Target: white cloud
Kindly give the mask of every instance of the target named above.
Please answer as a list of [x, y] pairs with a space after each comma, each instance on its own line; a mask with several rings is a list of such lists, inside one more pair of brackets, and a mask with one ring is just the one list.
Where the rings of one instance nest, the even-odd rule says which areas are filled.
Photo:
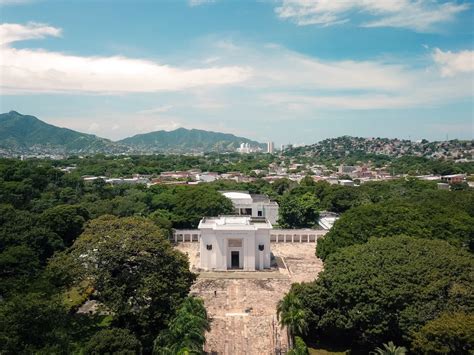
[[11, 23], [5, 23], [0, 25], [0, 45], [5, 45], [13, 42], [31, 39], [37, 39], [44, 38], [48, 36], [59, 37], [61, 34], [61, 29], [56, 28], [45, 24], [31, 22], [26, 25], [15, 24]]
[[[225, 54], [219, 46], [222, 62], [229, 63], [229, 58], [253, 69], [254, 76], [244, 83], [235, 85], [245, 86], [249, 93], [246, 105], [250, 105], [257, 110], [262, 106], [270, 111], [289, 114], [307, 114], [319, 109], [350, 110], [392, 109], [437, 106], [464, 98], [474, 96], [472, 83], [474, 79], [473, 74], [449, 77], [440, 73], [437, 62], [431, 57], [427, 57], [424, 67], [411, 67], [406, 60], [403, 64], [379, 60], [356, 61], [352, 60], [331, 61], [303, 55], [275, 45], [268, 45], [255, 48], [234, 46]], [[227, 103], [223, 98], [219, 101], [229, 107], [240, 104], [241, 100], [229, 98]], [[218, 98], [223, 97], [222, 93], [216, 93]], [[458, 72], [462, 65], [456, 65]], [[208, 95], [207, 100], [212, 100], [212, 96]]]
[[[314, 109], [357, 110], [408, 108], [438, 105], [473, 96], [473, 51], [452, 52], [435, 49], [431, 56], [427, 56], [425, 67], [412, 67], [408, 59], [402, 63], [385, 59], [369, 60], [329, 60], [303, 55], [272, 43], [257, 46], [239, 45], [231, 41], [210, 39], [209, 43], [200, 41], [201, 49], [192, 51], [193, 63], [203, 68], [187, 68], [159, 64], [153, 61], [120, 57], [84, 57], [31, 49], [15, 49], [8, 45], [1, 47], [2, 53], [0, 60], [2, 93], [36, 93], [40, 92], [120, 94], [133, 93], [161, 93], [146, 105], [133, 111], [145, 123], [143, 127], [155, 127], [157, 119], [167, 119], [174, 122], [185, 122], [183, 117], [198, 114], [212, 116], [221, 119], [235, 110], [249, 110], [241, 119], [251, 121], [255, 115], [261, 117], [272, 117], [273, 113], [307, 113]], [[34, 31], [28, 34], [22, 29], [20, 38], [36, 38], [52, 31], [36, 26]], [[218, 58], [219, 67], [212, 60], [208, 67], [203, 63], [207, 58]], [[128, 126], [124, 123], [111, 121], [120, 125], [117, 134]], [[163, 91], [178, 91], [182, 92], [162, 95]], [[182, 116], [169, 116], [171, 110], [174, 114]]]
[[326, 91], [341, 90], [375, 90], [390, 91], [399, 90], [412, 84], [413, 78], [412, 70], [402, 64], [394, 64], [381, 61], [325, 60], [300, 54], [277, 45], [272, 44], [255, 48], [247, 47], [240, 47], [233, 44], [227, 49], [217, 45], [218, 50], [222, 58], [221, 62], [229, 64], [237, 62], [243, 66], [252, 68], [253, 76], [247, 82], [239, 84], [249, 87], [258, 88], [266, 88], [274, 90], [322, 90]]
[[26, 25], [2, 24], [0, 28], [0, 37], [4, 38], [4, 42], [1, 48], [0, 68], [2, 93], [41, 92], [69, 92], [114, 93], [149, 92], [184, 90], [195, 87], [231, 84], [247, 80], [251, 74], [250, 69], [238, 66], [228, 66], [193, 68], [183, 68], [157, 63], [153, 61], [141, 59], [134, 59], [120, 56], [106, 57], [94, 57], [76, 56], [42, 50], [24, 49], [17, 49], [10, 47], [7, 43], [34, 38], [41, 38], [48, 35], [59, 36], [62, 30], [50, 26], [35, 24]]
[[139, 114], [150, 114], [161, 113], [166, 112], [170, 110], [175, 106], [172, 105], [164, 105], [162, 106], [149, 109], [146, 109], [142, 110], [136, 112]]
[[405, 28], [422, 32], [427, 32], [435, 30], [435, 25], [453, 20], [457, 14], [470, 8], [468, 3], [446, 2], [442, 3], [435, 0], [340, 0], [283, 0], [280, 6], [276, 7], [275, 11], [280, 18], [290, 20], [301, 26], [312, 25], [329, 26], [348, 22], [353, 14], [368, 16], [372, 19], [359, 25], [365, 27], [390, 27]]
[[460, 73], [468, 73], [474, 71], [474, 51], [470, 50], [465, 50], [457, 52], [443, 51], [438, 48], [436, 48], [433, 53], [433, 59], [438, 65], [440, 69], [442, 76], [447, 77], [453, 76]]

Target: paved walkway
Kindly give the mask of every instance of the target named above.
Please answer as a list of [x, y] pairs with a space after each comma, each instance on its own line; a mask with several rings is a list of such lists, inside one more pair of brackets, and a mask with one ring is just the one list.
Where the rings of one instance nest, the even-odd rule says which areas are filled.
[[[315, 245], [311, 243], [272, 243], [271, 247], [279, 266], [276, 270], [257, 272], [230, 271], [226, 272], [202, 272], [192, 288], [191, 293], [203, 298], [209, 316], [211, 320], [211, 329], [206, 335], [205, 351], [211, 354], [238, 355], [254, 355], [275, 354], [276, 348], [287, 349], [286, 331], [279, 326], [276, 317], [276, 306], [278, 302], [290, 288], [293, 282], [306, 282], [314, 280], [322, 269], [322, 261], [315, 257]], [[199, 263], [198, 243], [179, 243], [176, 248], [188, 254], [192, 268]]]
[[237, 271], [230, 271], [228, 272], [199, 272], [199, 278], [204, 279], [261, 279], [259, 280], [266, 279], [289, 279], [289, 276], [287, 274], [276, 271], [251, 272]]

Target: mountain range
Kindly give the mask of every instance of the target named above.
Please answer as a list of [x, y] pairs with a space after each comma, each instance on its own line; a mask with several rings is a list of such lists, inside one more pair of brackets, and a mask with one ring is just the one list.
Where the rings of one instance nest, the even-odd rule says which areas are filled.
[[264, 148], [264, 144], [245, 138], [230, 134], [193, 129], [180, 128], [173, 131], [159, 131], [136, 135], [115, 142], [101, 137], [51, 125], [31, 115], [23, 115], [15, 111], [11, 111], [7, 113], [0, 114], [0, 155], [37, 154], [41, 155], [87, 154], [104, 153], [109, 154], [174, 152], [179, 153], [221, 151], [233, 151], [243, 143], [249, 143], [250, 146]]

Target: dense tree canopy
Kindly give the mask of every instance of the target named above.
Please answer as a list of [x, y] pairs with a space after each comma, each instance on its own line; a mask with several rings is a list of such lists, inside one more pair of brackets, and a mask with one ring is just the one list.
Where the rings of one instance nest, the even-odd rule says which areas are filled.
[[311, 192], [307, 192], [306, 194], [300, 195], [290, 193], [284, 194], [280, 200], [279, 215], [279, 219], [278, 223], [283, 227], [304, 228], [313, 227], [317, 225], [319, 216], [320, 202]]
[[57, 298], [52, 300], [48, 299], [47, 295], [43, 293], [29, 293], [27, 294], [16, 295], [8, 300], [0, 302], [0, 348], [3, 353], [11, 354], [26, 353], [34, 353], [41, 350], [44, 354], [53, 353], [67, 352], [69, 348], [69, 338], [67, 334], [67, 324], [68, 320], [65, 307]]
[[418, 331], [414, 333], [413, 348], [417, 352], [425, 354], [467, 354], [471, 354], [474, 350], [474, 313], [469, 313], [458, 312], [456, 313], [444, 313], [434, 319], [429, 321]]
[[397, 344], [411, 344], [415, 333], [431, 320], [446, 312], [465, 312], [469, 313], [474, 311], [474, 260], [469, 253], [440, 240], [429, 240], [404, 236], [387, 238], [372, 238], [366, 244], [356, 245], [342, 249], [328, 257], [325, 263], [325, 269], [316, 281], [306, 284], [294, 284], [290, 293], [301, 299], [309, 328], [307, 341], [345, 342], [355, 349], [371, 350], [384, 342], [393, 341]]
[[474, 228], [474, 217], [459, 209], [452, 206], [445, 207], [437, 204], [431, 204], [427, 202], [423, 205], [405, 202], [389, 202], [391, 203], [372, 204], [354, 208], [344, 214], [340, 218], [322, 240], [318, 241], [317, 255], [324, 260], [327, 256], [341, 248], [356, 244], [365, 243], [371, 236], [386, 237], [405, 234], [416, 237], [447, 240], [452, 244], [473, 250]]
[[[189, 187], [177, 186], [175, 188], [163, 191], [153, 197], [152, 204], [154, 209], [159, 210], [166, 210], [170, 211], [170, 216], [173, 226], [180, 228], [196, 228], [200, 220], [204, 216], [216, 216], [222, 214], [229, 214], [233, 212], [233, 207], [231, 201], [211, 187], [205, 186], [196, 186]], [[154, 190], [163, 190], [160, 186]]]
[[86, 355], [98, 355], [115, 354], [132, 355], [141, 354], [142, 350], [141, 343], [131, 332], [126, 329], [116, 328], [111, 328], [107, 329], [104, 329], [94, 334], [86, 344], [83, 350]]
[[56, 258], [50, 266], [51, 270], [59, 275], [71, 273], [70, 278], [76, 285], [83, 281], [89, 281], [97, 293], [97, 298], [114, 316], [116, 324], [133, 330], [142, 337], [145, 346], [149, 336], [165, 328], [166, 323], [183, 298], [188, 294], [190, 287], [196, 276], [190, 272], [187, 257], [174, 249], [158, 228], [150, 222], [142, 218], [131, 217], [127, 218], [119, 218], [112, 216], [104, 216], [90, 222], [83, 233], [76, 241], [70, 250]]
[[[220, 194], [220, 190], [239, 190], [266, 194], [280, 203], [280, 225], [291, 228], [315, 227], [321, 210], [340, 212], [342, 216], [328, 236], [318, 243], [318, 254], [328, 260], [322, 281], [294, 288], [295, 302], [284, 302], [281, 315], [283, 321], [311, 341], [314, 334], [323, 334], [328, 340], [335, 332], [356, 347], [382, 346], [382, 341], [394, 340], [397, 345], [413, 344], [412, 349], [422, 352], [437, 348], [440, 353], [465, 351], [472, 342], [468, 327], [471, 323], [470, 288], [465, 285], [471, 267], [462, 249], [473, 249], [474, 191], [461, 186], [460, 191], [438, 191], [435, 183], [409, 179], [364, 184], [358, 187], [339, 186], [315, 181], [310, 175], [298, 183], [283, 178], [270, 183], [261, 179], [246, 183], [224, 180], [192, 186], [156, 185], [150, 188], [140, 185], [110, 185], [101, 179], [85, 183], [81, 175], [125, 176], [137, 173], [154, 174], [169, 170], [197, 169], [221, 172], [239, 171], [249, 174], [255, 169], [265, 169], [277, 158], [272, 155], [209, 154], [204, 156], [114, 156], [71, 157], [64, 160], [32, 159], [25, 161], [0, 158], [0, 353], [88, 353], [92, 348], [128, 352], [141, 348], [144, 353], [151, 353], [155, 337], [162, 340], [154, 345], [181, 350], [202, 348], [204, 316], [196, 318], [204, 308], [197, 300], [189, 301], [186, 297], [195, 276], [188, 271], [187, 257], [172, 249], [167, 239], [172, 228], [195, 228], [201, 217], [232, 213], [232, 203]], [[458, 164], [411, 158], [393, 160], [380, 156], [370, 156], [375, 165], [390, 161], [395, 171], [417, 172], [434, 171], [441, 173], [464, 171], [473, 163]], [[91, 298], [102, 306], [97, 314], [76, 314], [77, 309]], [[287, 167], [296, 162], [314, 164], [314, 158], [301, 156], [277, 161]], [[369, 239], [374, 236], [384, 238], [390, 247], [377, 249]], [[369, 155], [357, 154], [340, 159], [355, 161]], [[65, 166], [76, 167], [70, 174], [60, 171]], [[399, 234], [406, 234], [411, 237], [392, 237]], [[390, 330], [396, 337], [384, 336]], [[467, 325], [457, 328], [459, 321]], [[411, 238], [426, 238], [423, 242]]]

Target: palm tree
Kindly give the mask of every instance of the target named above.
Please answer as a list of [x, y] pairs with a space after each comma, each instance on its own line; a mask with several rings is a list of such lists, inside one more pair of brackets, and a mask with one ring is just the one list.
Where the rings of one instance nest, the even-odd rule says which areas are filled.
[[154, 349], [154, 353], [162, 355], [173, 354], [187, 355], [190, 354], [201, 354], [205, 340], [205, 331], [209, 329], [209, 323], [203, 301], [193, 297], [187, 297], [177, 311], [175, 317], [168, 323], [168, 329], [162, 331], [155, 340]]
[[289, 344], [292, 348], [293, 340], [293, 336], [305, 335], [308, 329], [308, 325], [306, 319], [306, 312], [303, 305], [301, 301], [295, 294], [296, 293], [290, 291], [285, 297], [278, 302], [277, 309], [277, 317], [282, 327], [284, 326], [287, 328]]
[[395, 345], [391, 340], [388, 344], [383, 343], [383, 348], [378, 347], [370, 354], [377, 355], [405, 355], [407, 351], [408, 350], [404, 347], [399, 347]]

